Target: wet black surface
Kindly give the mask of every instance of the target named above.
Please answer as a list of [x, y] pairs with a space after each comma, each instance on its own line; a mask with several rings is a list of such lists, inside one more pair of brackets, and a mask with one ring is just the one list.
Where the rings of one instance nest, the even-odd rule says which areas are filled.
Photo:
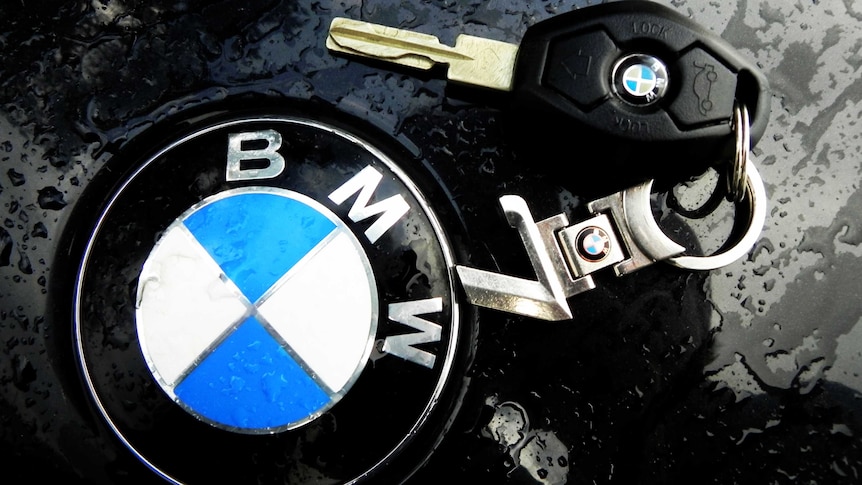
[[[690, 0], [670, 4], [720, 35], [760, 66], [772, 85], [772, 120], [754, 152], [769, 195], [767, 222], [761, 240], [746, 259], [710, 273], [693, 273], [661, 265], [618, 279], [607, 273], [597, 278], [599, 288], [571, 299], [575, 321], [547, 323], [480, 310], [473, 365], [465, 371], [469, 382], [450, 430], [412, 483], [434, 483], [455, 477], [489, 483], [859, 483], [862, 470], [860, 399], [862, 391], [862, 285], [860, 281], [862, 132], [860, 128], [862, 11], [850, 1], [779, 5], [751, 0], [732, 5]], [[0, 461], [9, 484], [47, 479], [86, 483], [148, 482], [155, 479], [106, 428], [86, 395], [75, 358], [72, 334], [72, 295], [75, 273], [95, 214], [121, 173], [124, 150], [159, 146], [176, 131], [178, 121], [215, 109], [246, 106], [253, 97], [277, 103], [309, 99], [308, 114], [330, 109], [368, 121], [405, 150], [404, 163], [423, 167], [448, 194], [467, 233], [453, 242], [469, 264], [531, 277], [529, 261], [498, 208], [497, 197], [511, 192], [524, 196], [538, 220], [565, 211], [573, 220], [583, 216], [585, 198], [556, 176], [545, 173], [506, 131], [505, 96], [450, 86], [436, 77], [330, 55], [323, 45], [330, 18], [345, 16], [434, 33], [449, 45], [462, 32], [516, 43], [528, 25], [590, 2], [214, 2], [71, 2], [0, 5], [0, 330]], [[601, 162], [575, 148], [573, 157], [589, 176], [601, 176]], [[710, 231], [723, 228], [721, 220], [695, 225], [705, 248], [716, 245]]]

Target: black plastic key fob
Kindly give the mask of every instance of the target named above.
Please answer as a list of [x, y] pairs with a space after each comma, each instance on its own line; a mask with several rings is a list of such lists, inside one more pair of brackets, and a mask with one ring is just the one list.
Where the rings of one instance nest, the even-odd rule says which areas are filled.
[[[770, 112], [768, 82], [759, 69], [720, 37], [666, 6], [646, 1], [621, 1], [583, 8], [548, 19], [529, 27], [520, 45], [514, 77], [512, 120], [526, 148], [521, 153], [537, 162], [546, 162], [568, 174], [573, 170], [580, 175], [566, 178], [582, 191], [587, 187], [598, 193], [619, 190], [636, 181], [653, 178], [660, 182], [675, 183], [732, 159], [736, 141], [732, 120], [735, 102], [749, 109], [751, 146], [763, 135]], [[596, 177], [592, 167], [614, 171], [615, 177]]]

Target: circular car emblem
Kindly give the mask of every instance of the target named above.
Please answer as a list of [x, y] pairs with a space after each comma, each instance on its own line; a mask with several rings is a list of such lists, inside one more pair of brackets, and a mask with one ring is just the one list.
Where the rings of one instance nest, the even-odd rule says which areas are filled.
[[662, 98], [666, 92], [668, 85], [668, 76], [666, 66], [657, 57], [641, 54], [632, 54], [622, 58], [617, 62], [612, 71], [612, 85], [617, 96], [621, 99], [631, 104], [642, 106], [653, 104]]
[[602, 229], [598, 227], [587, 227], [581, 231], [577, 237], [579, 253], [583, 257], [589, 261], [599, 261], [605, 258], [609, 253], [611, 249], [611, 242], [607, 233]]
[[[143, 266], [137, 290], [137, 336], [147, 363], [163, 390], [190, 413], [219, 427], [245, 432], [268, 433], [303, 425], [336, 403], [347, 392], [364, 367], [374, 343], [378, 314], [378, 302], [372, 270], [361, 244], [340, 219], [312, 199], [284, 189], [249, 187], [217, 193], [186, 212], [167, 229]], [[335, 298], [339, 305], [328, 304]]]
[[174, 481], [303, 481], [311, 477], [342, 482], [374, 475], [411, 446], [435, 421], [453, 365], [459, 329], [459, 313], [452, 282], [453, 257], [436, 215], [411, 179], [385, 153], [336, 126], [298, 118], [279, 117], [235, 120], [204, 127], [162, 149], [144, 162], [119, 186], [101, 214], [82, 263], [77, 284], [76, 330], [80, 361], [92, 398], [113, 431], [134, 454], [162, 477]]

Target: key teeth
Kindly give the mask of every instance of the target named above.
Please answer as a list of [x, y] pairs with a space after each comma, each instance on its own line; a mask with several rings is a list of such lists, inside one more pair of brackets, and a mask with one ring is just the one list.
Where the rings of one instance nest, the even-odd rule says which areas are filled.
[[428, 70], [438, 63], [449, 65], [448, 78], [454, 82], [511, 92], [518, 45], [462, 34], [457, 38], [455, 48], [442, 44], [436, 36], [336, 16], [330, 24], [326, 45], [332, 51], [386, 61], [419, 69]]
[[[326, 40], [326, 47], [332, 51], [372, 59], [388, 62], [422, 70], [429, 70], [439, 61], [434, 57], [437, 51], [448, 52], [451, 48], [441, 45], [434, 36], [340, 17], [335, 17], [330, 24], [329, 33]], [[423, 45], [428, 51], [422, 52], [410, 46]]]

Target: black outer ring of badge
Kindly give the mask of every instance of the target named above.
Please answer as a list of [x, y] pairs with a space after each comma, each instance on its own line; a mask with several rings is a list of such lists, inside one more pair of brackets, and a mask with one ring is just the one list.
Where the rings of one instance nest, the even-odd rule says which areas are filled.
[[[393, 156], [354, 135], [351, 123], [325, 117], [323, 121], [279, 114], [208, 121], [130, 169], [126, 178], [114, 185], [113, 194], [103, 208], [84, 254], [75, 290], [75, 329], [78, 357], [87, 387], [95, 405], [111, 430], [138, 459], [164, 479], [179, 482], [297, 482], [327, 480], [352, 483], [370, 477], [396, 480], [407, 476], [425, 461], [451, 421], [463, 389], [452, 378], [463, 361], [467, 345], [458, 345], [470, 325], [462, 325], [464, 309], [457, 304], [453, 273], [454, 255], [437, 215], [409, 175], [393, 161]], [[365, 248], [377, 278], [381, 312], [378, 324], [378, 342], [387, 335], [408, 333], [416, 330], [387, 320], [387, 304], [438, 295], [444, 298], [442, 314], [422, 316], [444, 328], [440, 342], [420, 346], [438, 356], [432, 372], [392, 355], [374, 355], [348, 394], [323, 416], [300, 428], [269, 435], [242, 435], [219, 429], [193, 417], [164, 394], [150, 373], [135, 337], [134, 296], [140, 268], [162, 231], [183, 212], [207, 196], [235, 187], [272, 185], [306, 194], [324, 204], [348, 225]], [[339, 206], [326, 199], [334, 179], [342, 182], [365, 165], [364, 155], [386, 169], [376, 197], [402, 193], [413, 208], [418, 204], [423, 209], [397, 228], [398, 237], [410, 237], [413, 244], [426, 245], [430, 235], [440, 244], [424, 256], [438, 259], [436, 266], [420, 260], [395, 241], [395, 233], [382, 237], [376, 249], [362, 234], [373, 219], [355, 223], [346, 216], [354, 198]], [[275, 126], [295, 130], [280, 150], [288, 164], [277, 179], [229, 183], [225, 181], [224, 143], [191, 148], [191, 141], [226, 135], [232, 129], [252, 130]], [[426, 187], [432, 176], [420, 174]], [[416, 268], [424, 265], [432, 268], [424, 273]], [[362, 134], [375, 132], [363, 126]]]

